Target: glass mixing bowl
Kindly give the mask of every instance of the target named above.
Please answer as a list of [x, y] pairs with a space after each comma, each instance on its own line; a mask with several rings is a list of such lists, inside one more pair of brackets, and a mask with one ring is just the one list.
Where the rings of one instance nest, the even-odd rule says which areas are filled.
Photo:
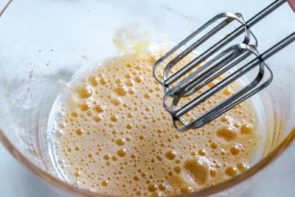
[[[77, 188], [59, 179], [50, 160], [48, 149], [47, 123], [51, 107], [57, 96], [76, 71], [85, 66], [93, 65], [115, 53], [116, 49], [113, 43], [114, 34], [123, 28], [131, 33], [128, 39], [146, 38], [156, 43], [178, 42], [187, 35], [216, 14], [224, 11], [241, 12], [247, 19], [272, 1], [270, 0], [257, 1], [253, 0], [244, 1], [224, 0], [220, 1], [210, 0], [205, 1], [199, 0], [164, 0], [160, 1], [154, 0], [137, 1], [101, 0], [76, 1], [62, 0], [27, 0], [25, 1], [13, 1], [4, 12], [0, 12], [0, 107], [0, 140], [12, 155], [39, 177], [64, 192], [84, 196], [103, 196], [96, 193]], [[260, 170], [267, 166], [289, 146], [295, 135], [295, 69], [294, 60], [295, 48], [293, 44], [268, 61], [274, 74], [274, 80], [271, 86], [256, 96], [262, 101], [259, 106], [263, 111], [263, 117], [260, 122], [265, 131], [265, 141], [261, 149], [261, 153], [249, 170], [227, 181], [189, 195], [194, 196], [204, 196], [209, 195], [224, 196], [228, 195], [237, 196], [244, 192], [250, 192], [252, 184], [263, 179], [264, 171]], [[252, 29], [259, 40], [259, 49], [263, 50], [286, 35], [294, 31], [295, 23], [295, 15], [286, 4]]]

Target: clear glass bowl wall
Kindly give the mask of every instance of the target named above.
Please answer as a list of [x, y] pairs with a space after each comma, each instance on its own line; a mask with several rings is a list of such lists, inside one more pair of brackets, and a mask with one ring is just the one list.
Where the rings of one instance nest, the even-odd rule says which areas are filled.
[[[47, 125], [49, 112], [56, 97], [63, 90], [66, 83], [77, 70], [84, 66], [93, 65], [108, 57], [116, 52], [112, 40], [116, 32], [122, 28], [129, 28], [138, 30], [143, 36], [154, 42], [162, 43], [169, 42], [178, 42], [210, 18], [218, 13], [226, 11], [235, 12], [242, 12], [247, 20], [258, 11], [271, 2], [271, 0], [256, 1], [252, 0], [245, 1], [223, 0], [217, 2], [213, 0], [189, 0], [185, 1], [175, 0], [158, 1], [154, 0], [138, 1], [134, 0], [122, 1], [113, 0], [105, 1], [99, 1], [91, 0], [87, 1], [47, 0], [28, 0], [26, 1], [13, 1], [5, 12], [0, 18], [0, 114], [0, 139], [16, 158], [38, 175], [58, 187], [77, 194], [97, 195], [90, 192], [75, 188], [59, 180], [49, 159], [47, 143]], [[233, 192], [235, 194], [249, 189], [250, 180], [258, 178], [257, 172], [271, 161], [288, 146], [294, 136], [295, 120], [295, 71], [294, 60], [295, 48], [294, 44], [268, 61], [274, 74], [274, 80], [270, 87], [258, 95], [263, 101], [263, 108], [267, 114], [263, 123], [268, 133], [269, 143], [265, 146], [261, 157], [254, 163], [252, 168], [234, 179], [203, 191], [199, 192], [199, 195], [216, 194]], [[295, 16], [286, 4], [273, 14], [253, 29], [259, 40], [259, 49], [262, 51], [286, 35], [294, 31], [295, 23]]]

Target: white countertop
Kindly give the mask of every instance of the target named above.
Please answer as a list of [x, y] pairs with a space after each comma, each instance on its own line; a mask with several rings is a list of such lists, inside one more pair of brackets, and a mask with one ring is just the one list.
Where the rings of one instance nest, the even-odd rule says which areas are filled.
[[[41, 197], [58, 197], [62, 196], [51, 189], [44, 184], [36, 177], [30, 172], [22, 166], [0, 145], [0, 197]], [[267, 169], [265, 173], [267, 174], [264, 182], [258, 182], [255, 186], [254, 193], [250, 195], [253, 197], [264, 197], [262, 196], [275, 197], [279, 196], [282, 197], [295, 197], [295, 143], [293, 143], [291, 147], [282, 155]]]

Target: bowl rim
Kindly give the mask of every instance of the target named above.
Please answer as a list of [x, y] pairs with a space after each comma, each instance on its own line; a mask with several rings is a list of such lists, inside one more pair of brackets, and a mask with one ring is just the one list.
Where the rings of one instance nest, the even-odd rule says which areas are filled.
[[[202, 197], [215, 194], [224, 191], [233, 187], [247, 180], [255, 175], [269, 165], [279, 157], [292, 143], [295, 138], [295, 128], [293, 128], [286, 138], [273, 150], [271, 152], [250, 168], [238, 175], [228, 180], [215, 185], [189, 194], [183, 195], [175, 195], [178, 196], [188, 196], [186, 197], [197, 196]], [[44, 180], [51, 185], [62, 190], [66, 192], [73, 193], [77, 195], [93, 197], [97, 197], [102, 196], [107, 197], [111, 197], [111, 195], [107, 195], [101, 194], [85, 189], [77, 187], [65, 182], [43, 170], [34, 164], [25, 157], [10, 141], [5, 135], [0, 128], [0, 141], [4, 146], [11, 154], [14, 158], [18, 160], [21, 164], [27, 168], [37, 176]]]

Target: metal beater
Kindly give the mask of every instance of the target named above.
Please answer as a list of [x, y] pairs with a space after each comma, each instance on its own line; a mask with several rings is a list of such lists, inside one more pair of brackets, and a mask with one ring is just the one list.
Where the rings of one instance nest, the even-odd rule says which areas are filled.
[[[234, 107], [260, 91], [269, 85], [273, 79], [273, 75], [271, 71], [264, 61], [291, 43], [295, 41], [295, 31], [261, 54], [257, 51], [257, 40], [251, 31], [251, 27], [256, 24], [283, 4], [287, 2], [295, 12], [295, 0], [276, 0], [246, 22], [240, 13], [223, 13], [214, 17], [169, 51], [156, 62], [153, 71], [155, 79], [164, 87], [164, 94], [163, 103], [165, 108], [172, 116], [174, 126], [180, 131], [185, 131], [189, 129], [201, 127], [220, 116]], [[193, 120], [187, 120], [184, 116], [206, 101], [212, 96], [250, 72], [252, 72], [253, 79], [246, 85], [235, 93], [211, 109], [202, 114], [198, 117], [194, 117]], [[181, 62], [184, 58], [191, 55], [194, 50], [198, 49], [207, 42], [220, 31], [225, 29], [234, 22], [238, 22], [240, 26], [219, 40], [193, 59], [187, 64], [176, 71], [172, 72], [173, 68], [177, 68], [177, 64]], [[215, 80], [219, 81], [212, 87], [208, 88], [199, 94], [199, 91]], [[193, 98], [184, 104], [180, 105], [185, 97]], [[242, 35], [242, 41], [234, 43], [240, 35]], [[159, 72], [159, 69], [164, 64], [163, 72]], [[184, 46], [193, 41], [194, 42], [187, 47]], [[192, 40], [199, 36], [198, 40]], [[250, 60], [246, 61], [249, 57]]]

